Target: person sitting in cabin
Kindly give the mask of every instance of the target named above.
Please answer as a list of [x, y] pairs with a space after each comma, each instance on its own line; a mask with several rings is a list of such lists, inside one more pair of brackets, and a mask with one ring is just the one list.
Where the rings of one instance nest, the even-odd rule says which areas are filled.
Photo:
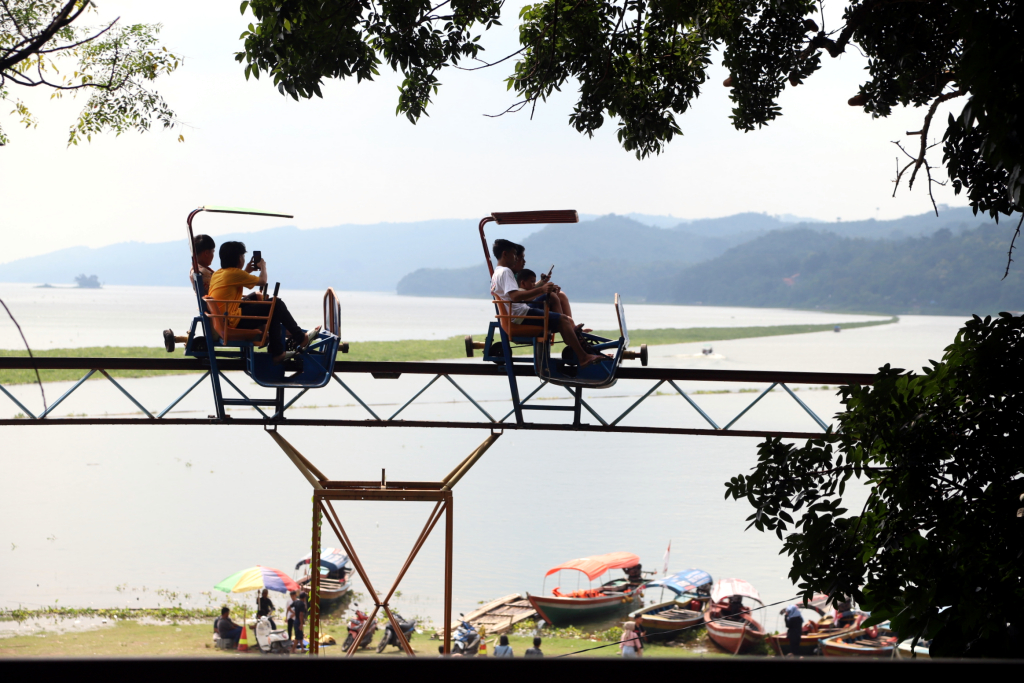
[[[202, 290], [201, 295], [205, 295], [209, 290], [210, 282], [214, 272], [210, 267], [213, 262], [215, 254], [215, 242], [212, 237], [204, 234], [194, 236], [193, 248], [202, 278]], [[172, 329], [167, 329], [162, 332], [167, 353], [173, 352], [175, 348], [175, 343], [187, 343], [188, 335], [175, 335]], [[195, 288], [194, 275], [195, 271], [194, 266], [189, 270], [189, 285]]]
[[218, 633], [222, 639], [231, 640], [238, 640], [241, 636], [242, 630], [242, 626], [235, 624], [230, 618], [230, 609], [224, 606], [221, 611], [221, 615], [216, 624], [216, 628]]
[[642, 571], [642, 564], [638, 564], [633, 566], [624, 568], [625, 575], [630, 586], [641, 586], [644, 582]]
[[722, 618], [740, 617], [748, 611], [743, 605], [741, 596], [735, 595], [730, 597], [727, 606], [722, 609], [720, 614]]
[[[209, 293], [211, 299], [238, 301], [242, 299], [243, 288], [263, 287], [268, 281], [266, 259], [261, 259], [259, 263], [246, 262], [246, 248], [243, 242], [229, 241], [222, 244], [219, 251], [221, 267], [211, 278]], [[286, 351], [282, 329], [299, 342], [299, 347], [305, 347], [319, 335], [320, 325], [307, 333], [294, 320], [283, 300], [277, 298], [268, 332], [269, 349], [273, 362], [277, 364], [295, 355], [296, 351]], [[262, 295], [257, 294], [253, 300], [226, 304], [228, 327], [243, 329], [258, 329], [264, 324], [264, 320], [255, 319], [251, 316], [266, 316], [269, 306], [265, 304]], [[259, 277], [252, 275], [253, 270], [259, 270]]]
[[[544, 326], [544, 308], [532, 306], [528, 303], [540, 296], [553, 293], [557, 288], [553, 283], [547, 282], [531, 290], [521, 290], [516, 281], [513, 267], [519, 264], [520, 258], [515, 244], [507, 240], [496, 239], [491, 250], [498, 261], [491, 280], [491, 295], [507, 303], [510, 310], [506, 312], [512, 315], [511, 323], [539, 327]], [[550, 330], [559, 332], [564, 340], [575, 352], [580, 362], [580, 367], [586, 367], [607, 357], [588, 353], [583, 348], [575, 332], [575, 324], [570, 316], [561, 314], [561, 303], [557, 297], [550, 297], [547, 321]]]
[[[556, 285], [556, 289], [552, 298], [556, 298], [560, 307], [559, 309], [562, 314], [572, 317], [571, 306], [567, 295], [560, 286]], [[516, 244], [517, 255], [519, 260], [517, 266], [514, 270], [518, 280], [521, 272], [525, 271], [525, 246], [520, 244]], [[583, 323], [576, 324], [577, 332], [591, 332], [591, 328], [584, 328]], [[540, 283], [544, 284], [550, 281], [550, 275], [546, 273], [540, 275]], [[535, 272], [533, 276], [536, 283], [537, 279]], [[539, 301], [544, 301], [542, 297]]]
[[850, 600], [844, 600], [839, 602], [835, 606], [836, 615], [835, 618], [835, 624], [839, 627], [845, 627], [853, 624], [856, 620], [857, 615]]

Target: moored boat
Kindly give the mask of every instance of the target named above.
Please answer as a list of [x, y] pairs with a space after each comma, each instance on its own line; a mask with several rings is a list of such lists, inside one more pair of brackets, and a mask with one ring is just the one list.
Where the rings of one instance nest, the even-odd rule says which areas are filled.
[[670, 639], [683, 629], [692, 627], [703, 622], [703, 614], [710, 604], [710, 588], [713, 580], [708, 573], [697, 569], [689, 569], [678, 573], [648, 582], [644, 589], [667, 588], [674, 594], [673, 599], [655, 604], [635, 611], [629, 614], [630, 618], [635, 619], [639, 617], [647, 638], [651, 640]]
[[913, 638], [899, 643], [895, 652], [896, 657], [908, 659], [914, 658], [919, 659], [930, 659], [930, 640], [919, 639], [916, 645], [913, 644]]
[[865, 629], [859, 629], [826, 639], [822, 643], [822, 654], [827, 657], [890, 658], [894, 657], [894, 652], [897, 646], [897, 638], [895, 633], [886, 627], [872, 627]]
[[720, 647], [733, 654], [739, 654], [748, 650], [759, 642], [764, 641], [765, 633], [760, 623], [750, 615], [751, 607], [764, 607], [763, 602], [754, 587], [747, 582], [739, 579], [726, 579], [716, 582], [711, 590], [711, 605], [703, 616], [709, 637]]
[[[344, 596], [350, 588], [349, 576], [353, 570], [348, 565], [348, 557], [341, 549], [333, 548], [326, 548], [321, 551], [320, 562], [320, 582], [319, 586], [321, 615], [335, 611], [341, 604]], [[295, 570], [305, 569], [305, 575], [295, 579], [303, 591], [308, 589], [311, 579], [309, 569], [311, 554], [307, 555], [298, 561]]]
[[797, 605], [805, 617], [800, 642], [795, 653], [791, 651], [790, 642], [786, 631], [767, 636], [768, 642], [777, 655], [782, 656], [792, 654], [803, 656], [821, 654], [820, 649], [821, 644], [824, 640], [856, 630], [858, 622], [848, 624], [844, 626], [838, 626], [834, 620], [834, 615], [825, 614], [828, 600], [828, 595], [815, 595], [813, 599]]
[[[574, 625], [625, 615], [639, 606], [643, 586], [642, 582], [614, 578], [597, 588], [590, 588], [563, 593], [560, 586], [553, 588], [551, 596], [526, 595], [530, 603], [544, 621], [555, 626]], [[548, 570], [545, 577], [563, 570], [575, 570], [583, 573], [591, 582], [612, 569], [625, 569], [629, 577], [640, 576], [639, 558], [631, 553], [617, 552], [573, 560]]]

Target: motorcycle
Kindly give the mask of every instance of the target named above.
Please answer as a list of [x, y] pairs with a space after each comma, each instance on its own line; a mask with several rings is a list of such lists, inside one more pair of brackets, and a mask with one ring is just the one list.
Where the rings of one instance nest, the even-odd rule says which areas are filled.
[[[464, 656], [473, 656], [477, 654], [481, 643], [481, 638], [476, 628], [462, 618], [459, 626], [455, 631], [452, 644], [452, 653]], [[465, 616], [460, 613], [460, 618]]]
[[[349, 620], [347, 625], [348, 635], [341, 648], [347, 652], [363, 626], [369, 619], [368, 615], [358, 609], [358, 605], [354, 604], [353, 607], [355, 614], [353, 618]], [[367, 628], [359, 644], [357, 649], [365, 648], [371, 645], [372, 639], [377, 629], [377, 622], [371, 622]]]
[[[384, 633], [378, 645], [376, 650], [378, 654], [383, 652], [388, 645], [393, 645], [396, 647], [401, 647], [398, 637], [393, 628], [391, 621], [389, 620], [386, 625]], [[406, 638], [406, 641], [410, 640], [415, 629], [416, 621], [412, 620], [407, 621], [398, 613], [394, 611], [393, 615]]]

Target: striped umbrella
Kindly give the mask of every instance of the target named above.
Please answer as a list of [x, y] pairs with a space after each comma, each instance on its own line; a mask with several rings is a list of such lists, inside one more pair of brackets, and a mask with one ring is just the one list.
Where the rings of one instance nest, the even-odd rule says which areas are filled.
[[267, 589], [283, 593], [300, 590], [298, 584], [283, 572], [277, 569], [257, 566], [240, 571], [228, 577], [215, 585], [215, 589], [228, 593], [240, 593], [258, 590]]

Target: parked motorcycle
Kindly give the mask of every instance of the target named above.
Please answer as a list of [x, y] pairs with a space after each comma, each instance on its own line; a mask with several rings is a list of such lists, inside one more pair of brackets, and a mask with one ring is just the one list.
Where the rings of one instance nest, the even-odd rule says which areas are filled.
[[[462, 618], [459, 626], [454, 633], [452, 645], [452, 653], [464, 656], [475, 656], [478, 652], [480, 646], [481, 640], [480, 636], [476, 628]], [[460, 613], [460, 618], [465, 616]]]
[[[342, 647], [343, 650], [347, 652], [363, 626], [369, 619], [368, 615], [363, 612], [359, 609], [357, 604], [353, 604], [354, 617], [348, 621], [347, 627], [348, 635]], [[373, 637], [377, 629], [376, 622], [372, 622], [367, 628], [359, 644], [357, 649], [365, 648], [371, 645]]]
[[[384, 634], [377, 647], [377, 653], [382, 653], [388, 645], [393, 645], [396, 647], [402, 647], [390, 620], [386, 624]], [[410, 640], [415, 629], [416, 620], [405, 620], [398, 612], [393, 612], [394, 617], [401, 629], [407, 641]]]

